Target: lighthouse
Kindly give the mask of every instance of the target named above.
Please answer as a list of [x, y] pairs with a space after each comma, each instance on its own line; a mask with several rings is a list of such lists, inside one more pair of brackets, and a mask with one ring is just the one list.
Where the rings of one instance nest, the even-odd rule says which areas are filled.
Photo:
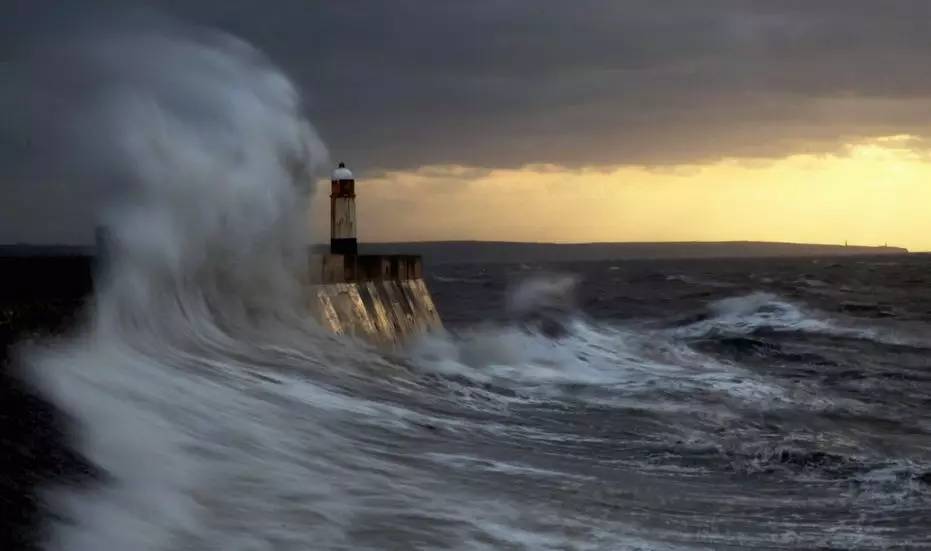
[[330, 211], [331, 231], [330, 253], [338, 255], [358, 255], [356, 220], [354, 178], [352, 173], [341, 161], [338, 166], [333, 172], [331, 180], [331, 207]]

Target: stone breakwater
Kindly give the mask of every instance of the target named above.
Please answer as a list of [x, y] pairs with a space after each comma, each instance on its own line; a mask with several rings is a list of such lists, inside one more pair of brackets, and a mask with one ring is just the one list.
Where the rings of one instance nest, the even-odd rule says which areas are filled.
[[411, 336], [442, 328], [442, 323], [424, 279], [421, 257], [412, 255], [364, 255], [354, 256], [332, 255], [316, 255], [311, 257], [309, 288], [310, 309], [324, 327], [336, 334], [355, 336], [377, 344], [394, 345]]
[[[379, 344], [394, 345], [411, 336], [442, 327], [442, 323], [424, 279], [421, 257], [416, 255], [353, 255], [311, 254], [306, 275], [306, 299], [310, 311], [326, 329], [340, 335], [354, 336]], [[13, 254], [0, 255], [0, 263], [6, 279], [0, 294], [0, 305], [11, 308], [17, 312], [27, 305], [47, 305], [64, 301], [80, 305], [94, 293], [97, 276], [106, 268], [105, 257], [95, 253], [92, 248], [38, 247], [17, 247]]]

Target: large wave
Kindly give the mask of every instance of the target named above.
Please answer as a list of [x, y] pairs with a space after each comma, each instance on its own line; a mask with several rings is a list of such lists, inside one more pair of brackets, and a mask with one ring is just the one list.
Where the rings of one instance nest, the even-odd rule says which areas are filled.
[[870, 340], [884, 344], [922, 346], [926, 339], [911, 335], [906, 331], [884, 330], [875, 326], [865, 326], [853, 320], [846, 320], [833, 317], [769, 292], [754, 292], [749, 294], [720, 299], [709, 304], [706, 313], [677, 327], [673, 332], [679, 338], [698, 338], [740, 336], [768, 331], [777, 332], [793, 332], [819, 334], [845, 338]]
[[[87, 492], [61, 488], [52, 494], [66, 520], [56, 522], [49, 547], [73, 549], [176, 549], [174, 539], [186, 533], [202, 538], [204, 526], [196, 520], [210, 499], [209, 481], [234, 463], [232, 449], [248, 450], [223, 441], [223, 435], [245, 442], [274, 437], [270, 431], [260, 435], [252, 421], [262, 416], [262, 400], [250, 398], [241, 385], [257, 382], [248, 374], [264, 365], [322, 365], [319, 347], [293, 344], [314, 342], [322, 337], [305, 310], [299, 274], [306, 255], [305, 208], [315, 170], [327, 158], [324, 146], [301, 112], [300, 98], [293, 85], [256, 50], [232, 37], [204, 30], [160, 27], [130, 34], [109, 33], [83, 43], [84, 61], [112, 80], [103, 84], [83, 117], [94, 122], [93, 149], [128, 184], [106, 217], [110, 264], [103, 276], [90, 325], [68, 345], [48, 350], [34, 358], [36, 382], [81, 423], [77, 447], [107, 475], [106, 483]], [[221, 456], [209, 473], [201, 468]]]

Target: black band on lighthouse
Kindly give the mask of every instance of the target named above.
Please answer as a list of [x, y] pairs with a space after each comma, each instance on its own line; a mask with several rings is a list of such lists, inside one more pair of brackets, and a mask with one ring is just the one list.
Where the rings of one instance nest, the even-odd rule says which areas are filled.
[[331, 254], [342, 255], [358, 255], [358, 244], [356, 238], [341, 238], [339, 239], [331, 239]]

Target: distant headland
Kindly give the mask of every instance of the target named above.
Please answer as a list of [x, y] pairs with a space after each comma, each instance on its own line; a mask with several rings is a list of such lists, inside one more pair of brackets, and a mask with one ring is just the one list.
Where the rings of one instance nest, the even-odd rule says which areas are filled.
[[545, 262], [617, 260], [632, 259], [749, 258], [890, 255], [909, 254], [906, 248], [887, 246], [857, 246], [741, 241], [713, 242], [653, 242], [579, 243], [573, 244], [477, 241], [434, 241], [422, 242], [367, 243], [362, 247], [367, 254], [383, 254], [386, 250], [404, 254], [415, 252], [422, 255], [426, 261], [435, 264], [462, 263]]

